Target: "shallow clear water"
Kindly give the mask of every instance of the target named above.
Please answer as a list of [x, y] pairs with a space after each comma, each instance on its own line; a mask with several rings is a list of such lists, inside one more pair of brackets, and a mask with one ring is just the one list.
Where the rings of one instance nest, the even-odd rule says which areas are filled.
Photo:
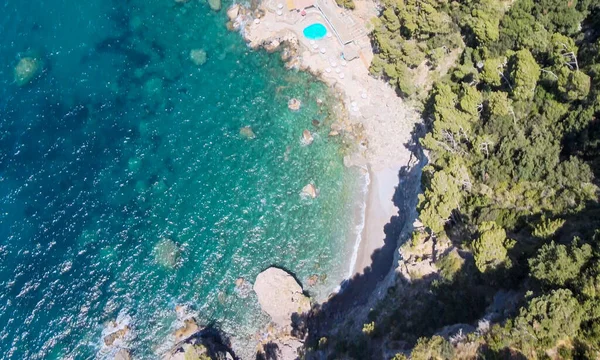
[[[277, 55], [250, 51], [237, 34], [226, 32], [224, 12], [214, 13], [200, 0], [177, 5], [173, 0], [89, 1], [59, 0], [26, 1], [5, 0], [0, 8], [0, 234], [0, 350], [4, 359], [93, 358], [101, 351], [102, 331], [109, 320], [129, 318], [133, 336], [129, 345], [137, 358], [154, 358], [171, 344], [169, 334], [178, 326], [173, 306], [186, 303], [202, 322], [215, 321], [238, 341], [249, 340], [266, 321], [253, 294], [244, 297], [234, 290], [238, 276], [252, 281], [259, 272], [272, 264], [288, 268], [302, 280], [316, 273], [323, 280], [310, 291], [321, 297], [334, 288], [349, 269], [345, 268], [352, 244], [346, 244], [357, 175], [343, 168], [340, 140], [327, 138], [327, 126], [313, 127], [311, 120], [332, 121], [328, 105], [317, 105], [317, 98], [332, 103], [324, 86], [306, 74], [286, 71]], [[12, 72], [20, 57], [27, 55], [44, 59], [44, 72], [27, 86], [17, 87]], [[299, 191], [311, 181], [321, 190], [318, 199], [302, 199]], [[189, 58], [192, 49], [204, 49], [207, 62], [199, 67]], [[314, 131], [315, 141], [310, 147], [301, 145], [302, 129]], [[286, 102], [296, 96], [304, 104], [299, 112], [288, 111]], [[238, 133], [243, 126], [251, 126], [257, 138], [247, 139]]]
[[304, 28], [303, 33], [306, 38], [313, 40], [317, 40], [321, 39], [325, 37], [327, 33], [327, 29], [323, 24], [319, 23], [315, 23]]

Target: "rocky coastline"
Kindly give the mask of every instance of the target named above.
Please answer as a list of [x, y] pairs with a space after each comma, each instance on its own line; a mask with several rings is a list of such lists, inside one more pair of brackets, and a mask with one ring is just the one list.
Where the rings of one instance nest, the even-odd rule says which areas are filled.
[[[253, 353], [252, 358], [290, 360], [299, 358], [307, 342], [323, 334], [338, 333], [343, 322], [338, 320], [351, 315], [358, 327], [366, 320], [370, 308], [385, 296], [387, 288], [394, 285], [396, 273], [409, 266], [410, 261], [399, 252], [400, 243], [406, 239], [412, 231], [422, 166], [426, 163], [425, 156], [414, 147], [413, 132], [420, 120], [419, 114], [400, 99], [388, 84], [369, 75], [368, 66], [373, 54], [370, 46], [363, 48], [363, 58], [352, 61], [340, 61], [341, 72], [330, 73], [331, 58], [324, 57], [321, 49], [315, 51], [299, 33], [296, 25], [278, 21], [278, 13], [263, 4], [249, 8], [236, 3], [227, 10], [229, 29], [240, 33], [252, 49], [279, 52], [288, 69], [309, 72], [329, 86], [339, 104], [331, 104], [337, 119], [330, 125], [329, 137], [339, 137], [349, 150], [344, 158], [345, 167], [359, 167], [372, 181], [365, 199], [366, 223], [361, 238], [352, 277], [343, 284], [340, 292], [332, 295], [324, 304], [313, 304], [301, 285], [290, 272], [274, 267], [268, 268], [259, 274], [253, 284], [244, 279], [238, 279], [235, 291], [246, 294], [254, 290], [263, 311], [272, 320], [262, 332], [253, 351], [232, 348], [231, 342], [215, 328], [202, 326], [180, 306], [175, 309], [181, 326], [172, 333], [173, 345], [163, 356], [163, 360], [196, 359], [244, 359], [246, 354]], [[111, 358], [122, 360], [132, 359], [126, 345], [130, 330], [125, 324], [104, 336], [105, 352]], [[318, 197], [319, 190], [312, 184], [307, 184], [301, 192], [301, 196]], [[339, 56], [344, 49], [334, 39], [330, 39], [327, 51]], [[301, 111], [301, 103], [296, 99], [289, 99], [289, 111]], [[250, 127], [240, 128], [240, 136], [251, 139], [255, 136]], [[376, 4], [365, 0], [368, 9], [363, 11], [365, 17], [374, 13]], [[309, 131], [302, 134], [302, 142], [308, 146], [313, 140]], [[391, 234], [383, 229], [391, 224], [396, 228]], [[375, 255], [385, 250], [385, 262]]]
[[[366, 199], [365, 225], [361, 238], [352, 277], [343, 284], [341, 293], [333, 294], [326, 303], [313, 305], [312, 310], [303, 312], [302, 324], [295, 324], [295, 332], [269, 331], [270, 340], [259, 347], [264, 351], [269, 343], [274, 343], [277, 349], [290, 349], [284, 344], [292, 342], [294, 348], [306, 341], [320, 342], [321, 335], [337, 333], [341, 330], [336, 328], [335, 319], [352, 318], [359, 328], [366, 320], [370, 309], [385, 296], [388, 288], [395, 285], [397, 272], [402, 273], [417, 265], [413, 258], [402, 253], [400, 245], [408, 239], [415, 226], [417, 195], [420, 191], [421, 168], [428, 162], [415, 139], [421, 116], [411, 105], [405, 103], [384, 81], [373, 78], [367, 68], [373, 56], [369, 41], [361, 50], [361, 58], [350, 61], [343, 60], [344, 47], [334, 39], [326, 40], [317, 48], [313, 42], [302, 37], [301, 26], [292, 18], [297, 14], [282, 14], [265, 3], [253, 8], [235, 4], [226, 11], [229, 18], [228, 28], [241, 34], [251, 48], [280, 53], [288, 69], [307, 71], [329, 86], [341, 105], [337, 110], [337, 119], [331, 126], [329, 136], [340, 136], [352, 146], [343, 163], [348, 167], [359, 167], [371, 179]], [[376, 4], [370, 1], [363, 1], [358, 15], [365, 26], [368, 19], [376, 13]], [[280, 351], [278, 359], [297, 359], [299, 354], [289, 350], [284, 357]], [[332, 76], [331, 69], [337, 61], [342, 69], [337, 76]]]

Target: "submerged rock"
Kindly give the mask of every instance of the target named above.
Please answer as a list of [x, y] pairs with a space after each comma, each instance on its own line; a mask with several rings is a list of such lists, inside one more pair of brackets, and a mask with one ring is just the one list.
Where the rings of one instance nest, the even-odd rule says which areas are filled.
[[247, 139], [254, 139], [256, 136], [251, 127], [249, 126], [241, 127], [239, 132], [241, 136]]
[[311, 286], [315, 286], [318, 283], [319, 277], [317, 274], [312, 274], [314, 275], [309, 276], [306, 282], [308, 286], [313, 287]]
[[313, 126], [318, 128], [318, 126], [319, 128], [321, 124], [319, 120], [314, 119], [313, 118], [312, 123]]
[[303, 132], [302, 143], [305, 145], [311, 145], [314, 140], [314, 139], [310, 131], [308, 130], [304, 130]]
[[14, 70], [14, 80], [18, 86], [22, 86], [27, 84], [35, 78], [41, 71], [43, 67], [43, 63], [40, 59], [33, 57], [25, 57], [20, 59], [16, 66]]
[[243, 278], [237, 278], [235, 284], [235, 289], [234, 289], [237, 295], [242, 298], [245, 298], [251, 293], [252, 289], [252, 284]]
[[190, 51], [190, 58], [195, 65], [197, 66], [201, 66], [205, 64], [207, 60], [207, 56], [206, 52], [202, 49], [194, 49]]
[[268, 314], [276, 325], [283, 327], [289, 326], [292, 322], [292, 315], [305, 313], [310, 310], [310, 299], [304, 295], [301, 287], [292, 275], [283, 270], [272, 267], [262, 272], [258, 275], [254, 284], [254, 290], [256, 293], [262, 310]]
[[211, 9], [215, 11], [219, 11], [221, 8], [221, 0], [208, 0], [208, 3]]
[[291, 110], [295, 111], [299, 110], [301, 105], [301, 101], [295, 98], [293, 98], [288, 101], [288, 108]]
[[305, 196], [307, 196], [314, 199], [315, 198], [318, 196], [318, 191], [315, 186], [311, 183], [312, 184], [307, 184], [302, 190], [301, 194]]
[[180, 255], [180, 250], [173, 240], [163, 238], [155, 245], [153, 250], [155, 262], [162, 266], [166, 268], [174, 268], [178, 263]]

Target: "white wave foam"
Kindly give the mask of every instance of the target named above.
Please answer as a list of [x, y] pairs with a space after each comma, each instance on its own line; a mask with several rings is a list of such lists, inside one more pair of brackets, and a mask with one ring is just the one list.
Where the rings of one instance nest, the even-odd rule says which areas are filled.
[[362, 240], [362, 234], [365, 226], [367, 206], [367, 199], [369, 187], [371, 181], [369, 172], [367, 168], [363, 167], [365, 171], [364, 179], [364, 183], [362, 188], [362, 192], [363, 198], [361, 203], [360, 212], [360, 220], [355, 228], [356, 233], [356, 237], [355, 241], [348, 271], [347, 279], [351, 278], [354, 275], [358, 254]]

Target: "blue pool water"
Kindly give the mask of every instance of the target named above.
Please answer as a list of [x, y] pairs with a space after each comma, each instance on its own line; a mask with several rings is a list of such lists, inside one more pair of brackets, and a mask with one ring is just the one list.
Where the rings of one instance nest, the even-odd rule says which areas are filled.
[[[266, 323], [254, 294], [242, 294], [234, 288], [237, 277], [252, 280], [265, 268], [274, 264], [291, 270], [303, 281], [315, 273], [322, 281], [309, 291], [326, 296], [349, 270], [341, 264], [348, 258], [347, 232], [356, 176], [344, 167], [341, 139], [327, 136], [332, 117], [329, 105], [332, 100], [324, 85], [305, 73], [287, 71], [278, 54], [250, 51], [238, 34], [226, 31], [226, 12], [212, 12], [205, 1], [141, 0], [4, 0], [0, 9], [0, 243], [0, 359], [92, 359], [102, 352], [102, 331], [112, 319], [129, 319], [135, 359], [156, 359], [169, 345], [169, 336], [178, 325], [173, 306], [186, 303], [202, 323], [213, 320], [236, 340], [255, 339], [255, 331]], [[15, 83], [14, 68], [21, 58], [28, 56], [43, 59], [43, 72], [24, 87]], [[314, 200], [300, 197], [301, 188], [312, 181], [319, 188], [320, 196]], [[289, 98], [301, 99], [302, 110], [294, 113], [287, 108]], [[315, 140], [309, 147], [301, 143], [303, 129], [313, 132]], [[250, 126], [256, 135], [252, 140], [240, 135], [240, 128]], [[206, 53], [206, 62], [199, 61], [190, 54], [200, 48]], [[311, 125], [317, 119], [323, 126]]]
[[306, 27], [303, 31], [304, 36], [309, 39], [312, 40], [317, 40], [321, 39], [325, 37], [327, 33], [327, 29], [323, 24], [319, 23], [315, 23]]

